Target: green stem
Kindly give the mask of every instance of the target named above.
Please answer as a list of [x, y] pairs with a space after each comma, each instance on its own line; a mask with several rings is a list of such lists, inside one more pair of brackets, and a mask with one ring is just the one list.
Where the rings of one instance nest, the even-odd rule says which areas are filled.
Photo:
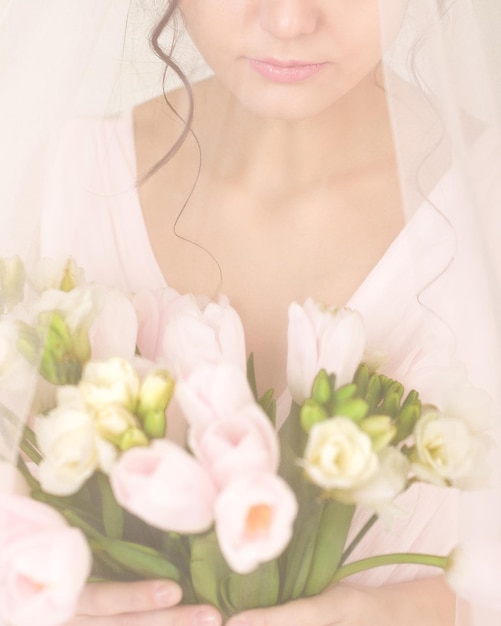
[[30, 441], [23, 439], [20, 443], [20, 447], [22, 451], [31, 461], [38, 465], [43, 458], [42, 456]]
[[343, 554], [339, 565], [343, 565], [355, 549], [366, 534], [379, 518], [375, 513], [367, 522], [351, 542], [347, 549], [346, 549]]
[[66, 509], [61, 507], [59, 510], [66, 519], [70, 525], [78, 528], [83, 531], [86, 536], [91, 540], [96, 542], [100, 544], [107, 541], [107, 537], [98, 531], [92, 526], [86, 522], [72, 510]]
[[449, 562], [449, 556], [442, 556], [414, 553], [393, 553], [371, 557], [350, 563], [339, 568], [334, 576], [332, 580], [333, 583], [338, 582], [351, 575], [377, 567], [385, 565], [404, 564], [415, 564], [433, 566], [445, 570]]

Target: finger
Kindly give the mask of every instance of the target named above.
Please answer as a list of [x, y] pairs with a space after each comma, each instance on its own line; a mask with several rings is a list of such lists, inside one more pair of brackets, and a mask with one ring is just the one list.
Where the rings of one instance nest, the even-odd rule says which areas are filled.
[[232, 618], [227, 622], [226, 626], [292, 626], [334, 626], [341, 625], [346, 623], [345, 607], [347, 606], [347, 596], [352, 592], [349, 587], [345, 588], [341, 585], [337, 585], [316, 596], [309, 598], [304, 598], [269, 608], [247, 611]]
[[221, 616], [213, 607], [207, 606], [177, 606], [170, 609], [127, 614], [100, 616], [78, 616], [64, 626], [221, 626], [222, 622]]
[[157, 610], [174, 606], [181, 600], [182, 592], [179, 586], [171, 581], [140, 581], [123, 583], [117, 582], [87, 584], [81, 596], [77, 611], [77, 615], [99, 616], [116, 615], [126, 613], [137, 613]]

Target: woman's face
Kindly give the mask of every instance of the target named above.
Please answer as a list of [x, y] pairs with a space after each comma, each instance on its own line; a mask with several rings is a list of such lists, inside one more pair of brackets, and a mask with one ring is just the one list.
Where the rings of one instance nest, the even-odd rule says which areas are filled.
[[222, 83], [244, 106], [258, 114], [269, 118], [298, 119], [310, 117], [325, 110], [370, 75], [381, 58], [381, 34], [379, 12], [379, 3], [387, 4], [392, 23], [384, 27], [396, 29], [402, 17], [407, 0], [180, 0], [180, 6], [189, 33], [200, 52]]

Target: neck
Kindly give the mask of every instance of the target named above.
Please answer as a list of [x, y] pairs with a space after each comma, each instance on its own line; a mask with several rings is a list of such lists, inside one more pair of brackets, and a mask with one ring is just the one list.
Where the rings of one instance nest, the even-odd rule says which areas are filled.
[[204, 103], [195, 116], [194, 131], [201, 145], [204, 169], [214, 179], [260, 189], [267, 194], [298, 193], [320, 183], [361, 170], [393, 154], [389, 119], [384, 93], [371, 75], [347, 95], [317, 116], [303, 120], [278, 120], [259, 117], [246, 109], [227, 92], [216, 79], [211, 79], [195, 87], [195, 99]]

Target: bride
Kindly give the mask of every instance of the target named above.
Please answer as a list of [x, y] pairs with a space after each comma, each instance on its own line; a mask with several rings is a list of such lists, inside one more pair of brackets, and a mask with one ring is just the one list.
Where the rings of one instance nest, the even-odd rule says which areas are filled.
[[[470, 16], [467, 1], [432, 0], [170, 0], [150, 40], [165, 65], [181, 77], [181, 87], [112, 116], [79, 118], [64, 126], [40, 218], [39, 254], [46, 256], [73, 255], [88, 277], [132, 292], [169, 286], [183, 293], [204, 294], [216, 299], [223, 292], [242, 317], [248, 349], [254, 353], [259, 389], [286, 389], [286, 332], [288, 304], [306, 299], [359, 309], [368, 321], [368, 336], [391, 350], [409, 350], [421, 342], [451, 346], [475, 384], [494, 389], [499, 377], [495, 339], [496, 253], [494, 204], [500, 193], [497, 171], [501, 158], [492, 118], [479, 116], [474, 98], [456, 88], [454, 70], [464, 70], [463, 80], [478, 79], [477, 68], [467, 67], [464, 50], [447, 49], [447, 37]], [[488, 614], [460, 606], [442, 577], [422, 567], [394, 566], [361, 574], [314, 597], [271, 608], [249, 611], [230, 619], [227, 626], [390, 626], [441, 626], [490, 624]], [[183, 625], [217, 626], [222, 620], [213, 606], [180, 606], [181, 592], [173, 582], [89, 584], [80, 600], [79, 613], [68, 626]], [[388, 531], [381, 522], [368, 534], [357, 556], [389, 551], [445, 552], [454, 545], [463, 531], [458, 515], [459, 498], [429, 486], [412, 489], [399, 506], [413, 513]], [[180, 66], [178, 47], [162, 44], [167, 30], [176, 37], [185, 29], [212, 72], [207, 79], [190, 83]], [[470, 326], [481, 322], [483, 328], [474, 335]]]

